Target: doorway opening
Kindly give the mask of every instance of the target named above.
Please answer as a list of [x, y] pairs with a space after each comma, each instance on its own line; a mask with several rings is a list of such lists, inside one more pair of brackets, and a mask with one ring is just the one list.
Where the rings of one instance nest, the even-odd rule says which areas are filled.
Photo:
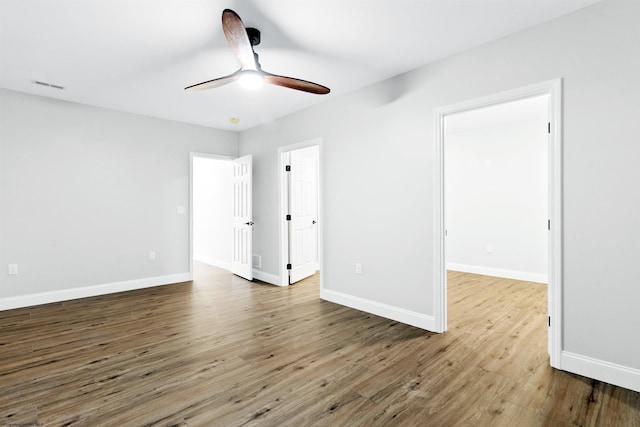
[[321, 266], [321, 208], [320, 173], [321, 139], [316, 139], [279, 148], [281, 186], [280, 195], [280, 204], [281, 220], [280, 234], [281, 286], [287, 286], [319, 273]]
[[248, 155], [238, 158], [200, 153], [190, 153], [190, 247], [189, 251], [190, 269], [190, 280], [194, 278], [194, 261], [224, 269], [249, 281], [253, 280], [254, 268], [252, 249], [253, 234], [252, 193], [252, 156]]
[[[435, 259], [434, 316], [437, 332], [445, 332], [447, 328], [447, 266], [473, 273], [494, 274], [521, 280], [548, 282], [548, 344], [551, 366], [559, 368], [561, 347], [561, 226], [561, 79], [550, 81], [438, 109], [436, 115]], [[537, 114], [547, 118], [541, 125], [543, 133], [542, 147], [532, 146], [530, 156], [541, 158], [543, 175], [529, 176], [526, 190], [522, 195], [525, 206], [502, 215], [512, 207], [503, 199], [496, 202], [495, 196], [502, 191], [518, 192], [513, 187], [514, 181], [496, 174], [497, 166], [522, 170], [527, 161], [527, 156], [521, 153], [511, 158], [503, 158], [506, 152], [504, 148], [494, 147], [494, 154], [471, 158], [471, 153], [481, 147], [461, 144], [454, 148], [456, 138], [449, 128], [457, 126], [455, 119], [475, 112], [475, 126], [480, 128], [486, 124], [488, 107], [506, 112], [520, 102], [536, 108]], [[509, 230], [511, 225], [521, 222], [527, 216], [528, 230], [526, 240], [536, 243], [528, 246], [526, 241], [507, 250], [506, 243], [514, 241], [513, 230]], [[478, 216], [468, 215], [462, 209], [463, 203], [467, 204], [466, 210], [481, 211], [478, 207], [493, 203], [501, 206], [502, 210], [483, 214], [483, 229], [478, 229]], [[448, 193], [456, 189], [468, 192], [462, 198]], [[461, 247], [462, 235], [467, 235], [467, 247]], [[525, 262], [523, 253], [534, 252]], [[476, 208], [471, 208], [468, 203], [475, 198]], [[490, 156], [502, 156], [497, 163]], [[503, 258], [497, 265], [498, 251]], [[507, 140], [508, 132], [503, 132], [502, 138]], [[516, 220], [507, 215], [521, 215]], [[450, 165], [448, 157], [458, 163]], [[493, 228], [493, 235], [487, 232]], [[490, 182], [494, 188], [488, 188]]]
[[194, 276], [205, 276], [218, 268], [229, 271], [231, 267], [232, 236], [232, 218], [231, 214], [232, 198], [232, 165], [230, 157], [199, 153], [190, 153], [190, 276], [192, 281]]
[[230, 159], [195, 153], [192, 157], [192, 166], [191, 170], [192, 182], [191, 210], [192, 220], [192, 263], [197, 262], [216, 267], [229, 271], [231, 267], [231, 262], [233, 231], [233, 219], [231, 211], [233, 193], [232, 192], [232, 164]]
[[445, 253], [447, 270], [547, 284], [548, 250], [547, 246], [548, 192], [547, 152], [548, 94], [448, 115], [445, 119], [444, 168], [446, 242]]

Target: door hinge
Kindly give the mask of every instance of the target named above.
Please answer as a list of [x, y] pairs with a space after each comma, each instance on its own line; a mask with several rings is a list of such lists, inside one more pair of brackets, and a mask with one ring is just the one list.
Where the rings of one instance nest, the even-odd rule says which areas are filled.
[[551, 131], [551, 124], [552, 123], [548, 122], [548, 132], [550, 135]]
[[291, 270], [292, 268], [292, 264], [287, 264], [286, 268], [288, 269], [286, 270]]
[[286, 215], [286, 219], [287, 221], [291, 221], [292, 217], [291, 219], [291, 215], [287, 214], [289, 215]]
[[550, 219], [548, 219], [548, 224], [547, 224], [549, 232], [550, 230]]
[[548, 317], [548, 325], [550, 328], [551, 324], [551, 319], [549, 315]]
[[285, 167], [285, 171], [288, 172], [292, 171], [291, 170], [291, 166], [290, 165], [286, 165]]

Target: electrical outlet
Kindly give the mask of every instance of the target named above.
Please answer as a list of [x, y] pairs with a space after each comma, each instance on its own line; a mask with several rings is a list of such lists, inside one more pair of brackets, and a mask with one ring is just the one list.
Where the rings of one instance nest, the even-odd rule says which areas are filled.
[[156, 259], [156, 255], [155, 251], [150, 251], [149, 254], [149, 260], [154, 260]]
[[355, 273], [358, 274], [362, 274], [362, 264], [360, 263], [356, 263], [355, 266]]
[[491, 245], [487, 245], [486, 248], [486, 252], [491, 253], [493, 252], [493, 246]]
[[9, 264], [8, 267], [8, 275], [17, 275], [18, 273], [18, 265], [16, 264]]
[[177, 206], [176, 210], [177, 214], [185, 214], [186, 210], [185, 206], [179, 205], [181, 206]]

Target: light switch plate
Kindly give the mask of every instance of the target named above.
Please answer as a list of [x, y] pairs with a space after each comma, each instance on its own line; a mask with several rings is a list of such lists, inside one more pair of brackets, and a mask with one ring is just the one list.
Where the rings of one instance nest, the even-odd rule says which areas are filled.
[[18, 265], [16, 264], [9, 264], [8, 267], [8, 275], [17, 275], [18, 273]]

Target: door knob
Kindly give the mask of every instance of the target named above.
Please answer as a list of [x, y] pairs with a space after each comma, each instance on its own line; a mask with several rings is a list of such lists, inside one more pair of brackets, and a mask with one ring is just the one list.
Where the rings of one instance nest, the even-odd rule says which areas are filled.
[[254, 222], [252, 221], [248, 221], [250, 222], [246, 222], [245, 224], [250, 226], [254, 225]]
[[312, 224], [316, 224], [317, 222], [318, 221], [314, 220], [313, 219]]

